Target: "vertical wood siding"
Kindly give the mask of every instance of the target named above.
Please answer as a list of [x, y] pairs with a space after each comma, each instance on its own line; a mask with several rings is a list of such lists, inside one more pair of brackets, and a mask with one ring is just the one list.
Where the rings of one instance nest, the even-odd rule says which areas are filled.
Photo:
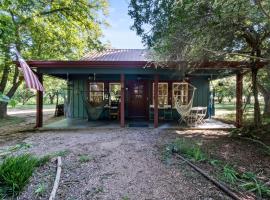
[[[87, 115], [84, 107], [82, 95], [86, 96], [87, 94], [88, 93], [84, 92], [88, 90], [88, 80], [87, 78], [83, 78], [79, 79], [77, 78], [71, 80], [71, 85], [69, 89], [71, 111], [71, 117], [73, 118], [77, 118], [86, 119]], [[209, 98], [209, 82], [207, 78], [205, 77], [192, 77], [190, 82], [197, 88], [194, 98], [193, 106], [208, 106]], [[152, 104], [152, 80], [149, 80], [148, 89], [149, 95], [149, 105]], [[172, 88], [171, 84], [175, 81], [168, 81], [169, 83], [169, 103], [171, 103]], [[109, 78], [103, 82], [109, 83], [108, 82], [108, 80], [112, 79], [111, 82], [116, 82], [116, 79]], [[178, 116], [177, 113], [178, 112], [174, 111], [173, 115], [177, 120]], [[126, 117], [128, 117], [128, 110], [126, 105], [125, 114], [126, 112]], [[162, 80], [162, 82], [167, 82], [163, 80]], [[104, 88], [107, 89], [109, 88]]]

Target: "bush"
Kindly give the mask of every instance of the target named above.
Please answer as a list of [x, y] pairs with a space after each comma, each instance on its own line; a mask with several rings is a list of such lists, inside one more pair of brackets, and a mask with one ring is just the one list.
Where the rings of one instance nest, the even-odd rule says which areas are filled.
[[7, 196], [15, 196], [19, 194], [19, 193], [28, 182], [30, 177], [31, 177], [34, 170], [37, 166], [39, 159], [34, 157], [33, 156], [29, 154], [24, 154], [26, 155], [22, 155], [14, 157], [10, 157], [6, 158], [0, 166], [0, 198], [4, 198]]

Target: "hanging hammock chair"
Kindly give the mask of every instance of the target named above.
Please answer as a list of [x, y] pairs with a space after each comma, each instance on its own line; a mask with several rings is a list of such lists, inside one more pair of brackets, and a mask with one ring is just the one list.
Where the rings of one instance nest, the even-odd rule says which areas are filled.
[[105, 106], [108, 102], [108, 99], [105, 99], [98, 103], [94, 103], [89, 101], [86, 97], [87, 96], [83, 94], [80, 96], [82, 96], [84, 107], [85, 107], [88, 118], [88, 121], [93, 120], [98, 120], [101, 116], [104, 110], [105, 110]]
[[180, 94], [174, 95], [175, 108], [181, 117], [179, 120], [179, 123], [181, 123], [184, 121], [186, 124], [192, 109], [194, 96], [196, 89], [196, 87], [186, 82], [182, 82], [176, 86], [177, 91], [180, 91]]

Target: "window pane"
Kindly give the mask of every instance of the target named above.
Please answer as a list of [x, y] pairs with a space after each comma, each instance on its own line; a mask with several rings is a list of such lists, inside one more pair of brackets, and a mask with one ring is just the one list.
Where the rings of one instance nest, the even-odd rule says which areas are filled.
[[93, 103], [101, 103], [103, 101], [104, 97], [104, 83], [100, 82], [96, 83], [90, 83], [90, 102]]
[[175, 98], [180, 101], [180, 103], [185, 105], [188, 104], [188, 95], [189, 97], [188, 90], [188, 83], [173, 83], [173, 106], [175, 106]]
[[[162, 107], [162, 106], [167, 105], [168, 105], [168, 83], [158, 83], [158, 105]], [[154, 82], [153, 84], [153, 105], [154, 103]]]
[[121, 92], [121, 84], [119, 83], [110, 83], [110, 97], [111, 101], [114, 101], [119, 100]]

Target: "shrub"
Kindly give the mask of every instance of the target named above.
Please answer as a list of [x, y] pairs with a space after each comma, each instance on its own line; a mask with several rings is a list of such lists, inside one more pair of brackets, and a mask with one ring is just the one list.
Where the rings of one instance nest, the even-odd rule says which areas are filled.
[[222, 178], [222, 179], [231, 184], [235, 184], [238, 179], [238, 175], [239, 175], [235, 169], [231, 166], [227, 164], [223, 167]]
[[38, 163], [38, 159], [29, 154], [24, 154], [26, 155], [22, 155], [14, 157], [10, 157], [6, 158], [0, 166], [0, 197], [5, 198], [5, 196], [16, 196], [23, 188], [27, 183], [33, 172]]

